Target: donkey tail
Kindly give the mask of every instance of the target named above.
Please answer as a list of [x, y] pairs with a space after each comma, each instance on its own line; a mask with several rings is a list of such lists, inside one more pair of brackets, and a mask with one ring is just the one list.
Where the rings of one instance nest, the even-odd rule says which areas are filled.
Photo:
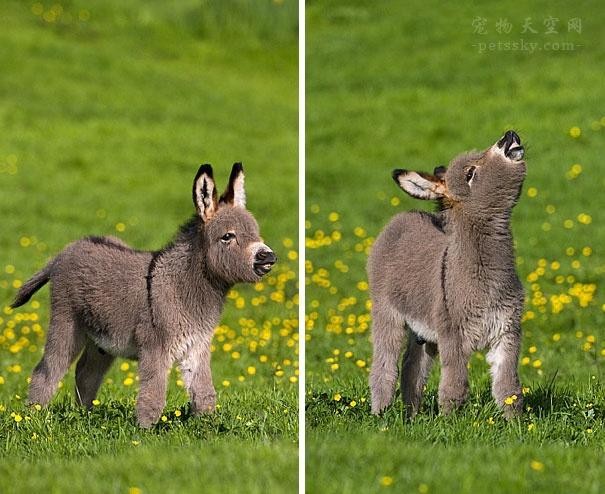
[[46, 265], [43, 269], [38, 272], [27, 281], [19, 290], [14, 300], [11, 305], [11, 308], [15, 308], [23, 305], [30, 300], [33, 294], [49, 281], [51, 272], [54, 263], [54, 259]]

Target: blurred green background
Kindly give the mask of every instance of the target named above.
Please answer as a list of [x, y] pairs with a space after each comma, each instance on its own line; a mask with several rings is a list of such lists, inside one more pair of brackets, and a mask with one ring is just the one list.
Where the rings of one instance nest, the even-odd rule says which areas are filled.
[[[603, 275], [605, 271], [603, 213], [605, 108], [603, 27], [605, 14], [597, 2], [574, 3], [537, 1], [514, 5], [501, 2], [377, 2], [310, 0], [307, 4], [307, 125], [306, 198], [307, 478], [309, 492], [374, 492], [390, 488], [410, 492], [597, 492], [603, 489], [604, 475], [596, 459], [603, 456], [605, 395], [603, 388], [605, 349]], [[466, 150], [487, 148], [508, 129], [516, 129], [525, 145], [528, 172], [522, 196], [512, 215], [519, 271], [527, 292], [523, 347], [520, 368], [529, 408], [521, 421], [505, 424], [490, 397], [488, 368], [481, 353], [470, 361], [471, 397], [467, 406], [454, 417], [437, 416], [438, 368], [429, 380], [424, 411], [413, 424], [403, 424], [400, 398], [382, 418], [370, 417], [367, 378], [371, 362], [370, 320], [365, 265], [373, 240], [394, 214], [411, 209], [431, 209], [433, 205], [411, 199], [396, 187], [389, 174], [395, 168], [430, 171]]]
[[212, 162], [219, 189], [224, 189], [233, 161], [245, 163], [248, 206], [259, 222], [265, 241], [276, 250], [281, 262], [262, 285], [234, 288], [214, 341], [213, 370], [220, 408], [214, 417], [195, 419], [188, 417], [187, 398], [176, 373], [172, 373], [165, 420], [153, 431], [141, 432], [134, 426], [133, 405], [136, 392], [136, 363], [116, 362], [99, 396], [100, 403], [90, 414], [73, 406], [73, 371], [47, 412], [24, 408], [28, 377], [41, 354], [48, 317], [48, 287], [35, 296], [35, 302], [11, 313], [6, 307], [0, 317], [0, 491], [94, 492], [187, 492], [200, 488], [257, 492], [294, 490], [297, 482], [297, 282], [296, 278], [298, 139], [298, 4], [292, 0], [67, 1], [46, 2], [5, 0], [0, 7], [0, 215], [3, 221], [0, 237], [0, 304], [8, 304], [19, 286], [67, 243], [84, 235], [115, 234], [138, 249], [159, 249], [192, 213], [191, 184], [200, 162]]

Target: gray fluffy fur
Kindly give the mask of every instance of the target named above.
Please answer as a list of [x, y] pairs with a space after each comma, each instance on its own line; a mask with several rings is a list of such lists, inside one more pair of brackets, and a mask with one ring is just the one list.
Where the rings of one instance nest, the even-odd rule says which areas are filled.
[[[511, 211], [519, 196], [526, 171], [520, 139], [510, 130], [500, 141], [484, 151], [464, 154], [453, 160], [446, 171], [443, 167], [436, 168], [434, 175], [396, 170], [393, 176], [400, 187], [414, 197], [439, 201], [440, 209], [438, 213], [408, 212], [396, 215], [378, 237], [368, 261], [368, 270], [372, 302], [373, 359], [370, 380], [373, 414], [381, 413], [392, 401], [395, 391], [400, 357], [407, 334], [407, 346], [401, 371], [401, 392], [408, 417], [413, 417], [420, 409], [423, 391], [434, 359], [439, 354], [441, 365], [439, 403], [441, 411], [447, 414], [462, 404], [468, 397], [467, 363], [473, 351], [488, 349], [487, 359], [491, 367], [493, 396], [508, 418], [522, 413], [523, 401], [517, 370], [521, 339], [520, 321], [524, 303], [524, 291], [516, 272], [513, 242], [510, 226]], [[506, 398], [514, 395], [512, 406], [505, 403]]]
[[51, 281], [51, 315], [44, 355], [32, 374], [28, 402], [46, 405], [54, 394], [58, 383], [74, 360], [80, 355], [76, 368], [76, 396], [81, 405], [90, 407], [105, 374], [117, 356], [139, 360], [140, 387], [136, 407], [138, 422], [143, 427], [149, 427], [158, 420], [165, 404], [167, 374], [175, 362], [179, 364], [194, 413], [212, 412], [215, 408], [215, 396], [210, 367], [210, 345], [214, 329], [219, 320], [227, 291], [237, 282], [256, 282], [269, 270], [276, 259], [272, 251], [261, 242], [257, 222], [245, 208], [242, 164], [235, 163], [227, 189], [218, 201], [211, 165], [203, 165], [194, 179], [193, 198], [197, 213], [180, 231], [172, 243], [158, 252], [135, 251], [114, 237], [88, 237], [70, 244], [27, 282], [18, 293], [12, 307], [23, 305], [46, 282]]

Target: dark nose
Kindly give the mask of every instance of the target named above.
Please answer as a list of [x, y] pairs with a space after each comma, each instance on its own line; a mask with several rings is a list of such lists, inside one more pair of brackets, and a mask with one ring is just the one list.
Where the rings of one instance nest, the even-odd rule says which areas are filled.
[[504, 148], [503, 151], [505, 156], [514, 161], [518, 161], [522, 159], [524, 155], [524, 149], [521, 143], [520, 137], [516, 132], [512, 130], [508, 130], [504, 135], [498, 142], [497, 144], [500, 149]]
[[277, 258], [273, 251], [267, 250], [262, 250], [257, 252], [255, 258], [255, 264], [273, 264], [277, 262]]
[[498, 142], [498, 147], [501, 148], [505, 145], [505, 154], [511, 146], [511, 145], [515, 144], [520, 145], [521, 141], [517, 133], [513, 130], [508, 130], [504, 135]]

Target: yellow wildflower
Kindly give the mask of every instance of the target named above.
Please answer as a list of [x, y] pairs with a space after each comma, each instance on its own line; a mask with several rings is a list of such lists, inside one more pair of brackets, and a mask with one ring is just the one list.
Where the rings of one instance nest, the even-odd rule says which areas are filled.
[[393, 483], [393, 478], [389, 476], [383, 476], [380, 480], [380, 485], [384, 487], [387, 487], [392, 485]]

